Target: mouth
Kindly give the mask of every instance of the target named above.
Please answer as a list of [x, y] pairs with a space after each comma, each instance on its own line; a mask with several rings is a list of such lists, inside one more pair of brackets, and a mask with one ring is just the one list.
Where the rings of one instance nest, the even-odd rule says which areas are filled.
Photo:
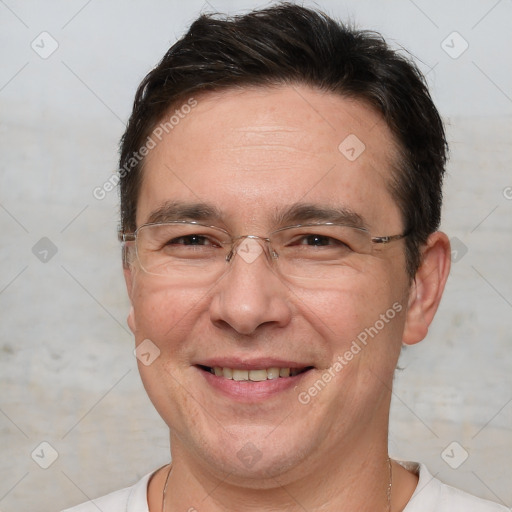
[[297, 376], [310, 370], [314, 368], [310, 366], [300, 368], [292, 367], [274, 367], [254, 369], [233, 368], [216, 366], [212, 367], [201, 365], [196, 366], [203, 371], [222, 378], [235, 381], [261, 382], [269, 380], [284, 379]]

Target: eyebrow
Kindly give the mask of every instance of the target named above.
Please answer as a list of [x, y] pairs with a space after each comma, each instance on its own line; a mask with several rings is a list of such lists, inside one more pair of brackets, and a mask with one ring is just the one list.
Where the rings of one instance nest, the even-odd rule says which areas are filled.
[[[341, 206], [335, 207], [326, 206], [310, 203], [298, 203], [281, 209], [271, 216], [273, 226], [282, 227], [290, 225], [312, 222], [330, 222], [343, 224], [358, 228], [367, 229], [367, 225], [362, 216], [349, 208]], [[178, 220], [187, 220], [212, 223], [224, 223], [225, 217], [219, 209], [210, 203], [193, 203], [174, 201], [168, 201], [152, 212], [148, 218], [147, 223], [163, 223]]]
[[337, 207], [324, 206], [320, 206], [316, 204], [303, 203], [293, 205], [275, 216], [276, 224], [281, 226], [311, 222], [329, 222], [347, 225], [353, 227], [367, 229], [367, 225], [362, 216], [349, 208], [341, 206]]
[[178, 220], [207, 221], [220, 221], [222, 217], [221, 213], [215, 206], [205, 203], [189, 203], [174, 201], [168, 201], [151, 213], [148, 218], [147, 223], [163, 223]]

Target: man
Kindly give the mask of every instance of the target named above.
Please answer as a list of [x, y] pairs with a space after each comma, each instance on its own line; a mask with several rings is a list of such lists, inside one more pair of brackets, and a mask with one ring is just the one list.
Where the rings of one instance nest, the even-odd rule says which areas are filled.
[[156, 471], [132, 487], [78, 507], [73, 511], [239, 511], [258, 510], [454, 512], [506, 510], [447, 486], [432, 477], [424, 466], [391, 461], [386, 447], [393, 374], [402, 345], [422, 341], [438, 307], [451, 265], [448, 237], [439, 231], [442, 180], [446, 158], [446, 143], [442, 123], [416, 66], [391, 50], [378, 35], [349, 29], [321, 14], [289, 3], [232, 19], [201, 16], [141, 83], [121, 146], [120, 177], [124, 272], [132, 307], [127, 319], [138, 346], [140, 375], [150, 398], [170, 430], [172, 464]]

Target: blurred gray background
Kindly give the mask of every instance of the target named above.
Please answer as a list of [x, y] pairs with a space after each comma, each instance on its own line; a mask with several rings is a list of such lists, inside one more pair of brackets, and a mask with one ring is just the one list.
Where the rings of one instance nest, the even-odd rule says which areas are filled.
[[[138, 378], [132, 338], [125, 321], [128, 310], [117, 242], [118, 198], [115, 190], [100, 201], [93, 196], [94, 188], [102, 185], [116, 168], [117, 144], [128, 117], [137, 84], [201, 11], [239, 12], [269, 4], [255, 1], [99, 0], [37, 1], [0, 0], [0, 259], [1, 447], [0, 470], [0, 511], [5, 512], [24, 510], [55, 511], [129, 484], [170, 459], [166, 429], [149, 402]], [[422, 461], [442, 480], [512, 507], [512, 275], [510, 268], [512, 245], [512, 174], [511, 170], [512, 62], [511, 0], [450, 1], [403, 0], [387, 1], [323, 0], [317, 4], [330, 14], [380, 32], [394, 45], [407, 47], [427, 76], [434, 98], [446, 122], [452, 152], [446, 182], [443, 228], [453, 240], [453, 268], [440, 310], [426, 341], [404, 350], [395, 383], [390, 434], [390, 454], [399, 459]]]

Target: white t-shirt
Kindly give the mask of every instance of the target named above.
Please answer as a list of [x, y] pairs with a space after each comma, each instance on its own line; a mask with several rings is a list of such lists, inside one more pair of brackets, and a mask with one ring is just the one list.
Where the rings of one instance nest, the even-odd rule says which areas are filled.
[[[498, 504], [475, 497], [465, 492], [447, 485], [432, 476], [424, 465], [410, 462], [400, 462], [403, 466], [419, 475], [418, 484], [409, 502], [403, 512], [508, 512], [512, 510]], [[147, 488], [151, 474], [148, 474], [133, 486], [112, 493], [106, 496], [93, 500], [63, 511], [62, 512], [116, 512], [149, 512], [147, 501]]]

